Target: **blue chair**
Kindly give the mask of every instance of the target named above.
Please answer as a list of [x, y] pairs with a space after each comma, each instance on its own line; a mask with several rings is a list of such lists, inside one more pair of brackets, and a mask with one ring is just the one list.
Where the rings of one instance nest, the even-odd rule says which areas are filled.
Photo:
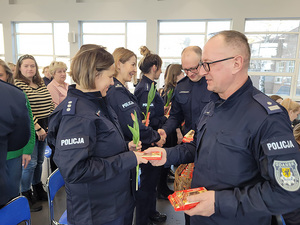
[[20, 196], [13, 199], [7, 203], [4, 207], [0, 209], [0, 218], [1, 224], [17, 225], [18, 224], [24, 221], [26, 225], [30, 225], [31, 224], [31, 220], [30, 209], [29, 204], [27, 198], [23, 196]]
[[46, 158], [47, 162], [47, 177], [49, 176], [51, 172], [50, 173], [51, 169], [50, 164], [50, 159], [52, 152], [51, 148], [47, 145], [45, 151], [44, 157]]
[[48, 196], [49, 213], [50, 225], [55, 224], [55, 225], [62, 224], [68, 224], [67, 221], [67, 211], [65, 210], [58, 222], [54, 219], [54, 212], [53, 201], [55, 196], [59, 189], [63, 187], [65, 184], [65, 183], [59, 169], [56, 169], [48, 178], [46, 183]]

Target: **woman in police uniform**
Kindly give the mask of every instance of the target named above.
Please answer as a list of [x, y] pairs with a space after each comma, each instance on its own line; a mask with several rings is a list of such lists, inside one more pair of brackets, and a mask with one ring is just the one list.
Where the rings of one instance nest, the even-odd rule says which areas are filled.
[[92, 48], [84, 49], [79, 51], [72, 60], [70, 75], [76, 84], [70, 85], [66, 99], [58, 106], [50, 117], [49, 130], [49, 144], [55, 146], [54, 160], [60, 170], [66, 184], [67, 200], [68, 224], [96, 225], [100, 224], [111, 225], [124, 225], [129, 210], [133, 207], [132, 184], [130, 177], [130, 170], [134, 168], [140, 163], [147, 163], [145, 159], [141, 158], [141, 153], [132, 151], [136, 150], [133, 142], [126, 144], [117, 118], [111, 107], [107, 105], [105, 97], [109, 86], [113, 85], [114, 61], [112, 55], [99, 45]]
[[[167, 216], [156, 211], [156, 187], [158, 182], [160, 170], [162, 168], [154, 167], [149, 163], [141, 166], [140, 185], [137, 197], [136, 222], [139, 225], [151, 224], [154, 222], [163, 222], [166, 220]], [[152, 54], [146, 46], [142, 46], [140, 50], [141, 54], [144, 56], [139, 63], [139, 67], [143, 75], [139, 83], [135, 89], [134, 94], [137, 98], [138, 104], [142, 112], [146, 114], [146, 110], [148, 95], [152, 83], [157, 83], [153, 81], [158, 79], [161, 73], [162, 60], [158, 55]], [[161, 97], [157, 91], [153, 100], [150, 106], [150, 122], [149, 126], [156, 130], [162, 127], [166, 120], [167, 119], [164, 115], [164, 103]], [[150, 146], [143, 145], [143, 150]], [[146, 220], [150, 219], [150, 221]]]

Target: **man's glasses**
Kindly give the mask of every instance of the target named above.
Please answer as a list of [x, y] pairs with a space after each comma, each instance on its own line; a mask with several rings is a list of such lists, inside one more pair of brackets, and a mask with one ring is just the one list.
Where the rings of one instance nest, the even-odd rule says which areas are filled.
[[203, 67], [206, 72], [210, 72], [210, 64], [214, 64], [215, 63], [224, 61], [229, 60], [234, 58], [236, 57], [231, 57], [223, 59], [210, 62], [201, 62], [199, 63], [200, 67], [203, 66]]
[[199, 63], [196, 67], [188, 69], [181, 69], [182, 72], [186, 74], [189, 72], [195, 73], [196, 71], [197, 73], [197, 69], [198, 69], [200, 65]]

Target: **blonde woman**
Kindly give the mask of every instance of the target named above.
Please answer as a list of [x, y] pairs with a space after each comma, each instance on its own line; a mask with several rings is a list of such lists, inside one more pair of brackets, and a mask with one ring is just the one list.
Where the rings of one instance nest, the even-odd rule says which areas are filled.
[[55, 105], [55, 108], [64, 100], [67, 95], [68, 87], [69, 85], [65, 82], [66, 78], [66, 74], [67, 68], [66, 64], [63, 62], [54, 61], [50, 64], [49, 68], [49, 72], [53, 78], [53, 80], [48, 84], [47, 88], [49, 91], [51, 95], [53, 101]]
[[281, 104], [284, 108], [285, 106], [285, 108], [288, 112], [290, 120], [293, 121], [295, 120], [300, 112], [300, 104], [296, 102], [289, 98], [287, 98], [285, 99], [281, 102]]

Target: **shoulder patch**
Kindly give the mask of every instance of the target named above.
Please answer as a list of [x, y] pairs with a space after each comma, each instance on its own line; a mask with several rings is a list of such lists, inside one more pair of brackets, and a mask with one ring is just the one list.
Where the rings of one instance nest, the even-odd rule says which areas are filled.
[[265, 154], [270, 156], [274, 155], [278, 155], [293, 154], [300, 152], [299, 151], [298, 145], [293, 136], [292, 133], [290, 134], [286, 134], [285, 136], [275, 137], [270, 138], [265, 141], [261, 142], [261, 145], [263, 149]]
[[63, 116], [66, 115], [74, 115], [76, 111], [75, 112], [76, 106], [76, 104], [78, 99], [74, 97], [68, 97], [68, 98], [65, 102], [65, 103], [62, 114]]
[[274, 160], [273, 165], [275, 178], [278, 184], [284, 189], [288, 191], [293, 192], [299, 190], [300, 187], [298, 167], [297, 163], [295, 160], [291, 160], [285, 161]]
[[282, 110], [275, 101], [274, 101], [267, 96], [262, 93], [257, 93], [259, 94], [255, 94], [253, 97], [257, 102], [265, 108], [268, 114], [273, 114], [282, 112]]

